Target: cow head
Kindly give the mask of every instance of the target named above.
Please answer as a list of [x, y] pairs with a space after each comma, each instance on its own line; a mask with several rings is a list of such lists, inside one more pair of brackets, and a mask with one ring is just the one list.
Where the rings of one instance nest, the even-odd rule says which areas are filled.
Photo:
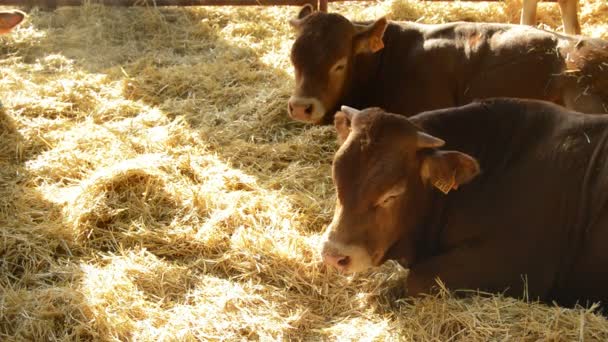
[[399, 261], [406, 266], [415, 259], [415, 245], [421, 227], [431, 213], [432, 193], [434, 187], [446, 193], [473, 179], [479, 172], [479, 165], [475, 159], [461, 152], [439, 150], [445, 142], [420, 130], [405, 117], [387, 113], [376, 107], [360, 111], [343, 106], [341, 112], [336, 113], [335, 126], [341, 145], [333, 161], [333, 178], [337, 193], [337, 201], [333, 219], [326, 231], [321, 253], [325, 263], [345, 272], [356, 272], [381, 264], [395, 253], [394, 249], [398, 248]]
[[0, 34], [8, 33], [10, 31], [24, 20], [25, 16], [23, 12], [16, 10], [11, 11], [0, 11]]
[[369, 54], [379, 51], [384, 47], [382, 38], [387, 25], [387, 20], [382, 18], [369, 25], [357, 25], [340, 15], [331, 13], [315, 12], [311, 5], [305, 5], [300, 11], [297, 17], [289, 21], [297, 32], [297, 36], [291, 51], [291, 60], [295, 70], [296, 89], [288, 102], [288, 113], [295, 120], [311, 123], [321, 123], [325, 115], [336, 111], [351, 79], [353, 64], [353, 57], [358, 54]]

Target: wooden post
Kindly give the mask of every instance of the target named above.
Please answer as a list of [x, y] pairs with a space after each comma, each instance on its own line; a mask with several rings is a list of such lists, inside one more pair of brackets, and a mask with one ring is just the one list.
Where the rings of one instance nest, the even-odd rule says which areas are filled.
[[323, 12], [327, 12], [328, 10], [328, 0], [319, 0], [319, 8], [318, 6], [319, 11]]

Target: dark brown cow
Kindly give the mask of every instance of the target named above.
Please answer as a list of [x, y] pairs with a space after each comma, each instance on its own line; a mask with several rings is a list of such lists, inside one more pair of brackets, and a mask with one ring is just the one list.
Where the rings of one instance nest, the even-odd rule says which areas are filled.
[[9, 32], [24, 20], [25, 16], [23, 12], [16, 10], [10, 11], [0, 11], [0, 34], [4, 34]]
[[572, 306], [576, 301], [608, 301], [608, 148], [608, 116], [576, 113], [549, 102], [518, 99], [489, 99], [463, 106], [426, 112], [409, 118], [388, 113], [376, 108], [361, 111], [345, 108], [336, 117], [336, 128], [342, 144], [334, 159], [333, 177], [337, 190], [337, 203], [333, 220], [327, 229], [322, 249], [324, 262], [346, 272], [355, 272], [379, 265], [388, 259], [394, 259], [410, 270], [407, 282], [408, 293], [414, 295], [430, 292], [437, 276], [451, 289], [477, 289], [517, 296], [524, 294], [524, 277], [531, 297]]
[[340, 104], [360, 108], [376, 106], [409, 116], [423, 111], [466, 104], [473, 100], [491, 97], [509, 97], [543, 99], [586, 113], [606, 113], [608, 109], [608, 42], [597, 39], [569, 36], [520, 25], [477, 23], [456, 23], [429, 25], [406, 22], [389, 22], [383, 18], [368, 24], [351, 22], [339, 14], [314, 12], [310, 6], [304, 6], [296, 19], [290, 21], [298, 33], [290, 54], [295, 71], [296, 89], [288, 104], [289, 115], [296, 120], [313, 123], [331, 123]]

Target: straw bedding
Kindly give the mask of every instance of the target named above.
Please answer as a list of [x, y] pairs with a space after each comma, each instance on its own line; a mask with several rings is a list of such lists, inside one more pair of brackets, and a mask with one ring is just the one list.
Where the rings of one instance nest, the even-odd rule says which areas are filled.
[[[337, 144], [331, 127], [311, 127], [289, 120], [284, 109], [293, 84], [288, 56], [293, 35], [286, 20], [296, 13], [297, 8], [108, 8], [90, 5], [78, 8], [62, 8], [52, 12], [32, 11], [27, 22], [0, 42], [0, 88], [2, 105], [0, 116], [0, 341], [105, 340], [169, 341], [208, 340], [452, 340], [475, 341], [500, 340], [608, 340], [608, 322], [589, 308], [568, 309], [483, 294], [459, 300], [446, 291], [438, 296], [406, 301], [401, 297], [406, 271], [391, 263], [364, 274], [346, 277], [323, 267], [316, 252], [321, 232], [331, 218], [334, 198], [329, 166]], [[329, 10], [337, 10], [355, 19], [369, 19], [386, 13], [392, 18], [436, 23], [457, 20], [517, 22], [520, 3], [432, 3], [397, 1], [377, 3], [331, 5]], [[580, 6], [584, 34], [608, 39], [608, 6], [604, 0], [589, 0]], [[551, 30], [559, 27], [559, 12], [555, 4], [540, 4], [539, 20]]]

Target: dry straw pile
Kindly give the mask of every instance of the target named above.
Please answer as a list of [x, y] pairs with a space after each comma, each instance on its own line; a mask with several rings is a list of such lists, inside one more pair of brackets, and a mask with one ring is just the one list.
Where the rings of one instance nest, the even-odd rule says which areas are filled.
[[[500, 340], [608, 340], [608, 320], [585, 309], [565, 309], [494, 296], [455, 299], [448, 294], [411, 301], [400, 299], [400, 289], [407, 273], [392, 263], [367, 274], [345, 277], [320, 266], [316, 248], [321, 231], [330, 219], [334, 203], [329, 164], [337, 144], [331, 127], [310, 127], [288, 120], [284, 109], [293, 84], [288, 55], [293, 35], [286, 20], [296, 13], [297, 8], [138, 8], [120, 9], [87, 6], [47, 12], [31, 11], [29, 21], [1, 40], [0, 179], [0, 341], [101, 340], [167, 341], [260, 339], [265, 340], [452, 340], [475, 341]], [[369, 19], [387, 13], [391, 18], [435, 22], [458, 20], [517, 22], [520, 3], [431, 3], [398, 1], [366, 4], [348, 3], [329, 7], [352, 18]], [[603, 0], [588, 0], [581, 7], [584, 34], [608, 38], [608, 4]], [[554, 30], [560, 23], [556, 4], [541, 4], [539, 19]]]

